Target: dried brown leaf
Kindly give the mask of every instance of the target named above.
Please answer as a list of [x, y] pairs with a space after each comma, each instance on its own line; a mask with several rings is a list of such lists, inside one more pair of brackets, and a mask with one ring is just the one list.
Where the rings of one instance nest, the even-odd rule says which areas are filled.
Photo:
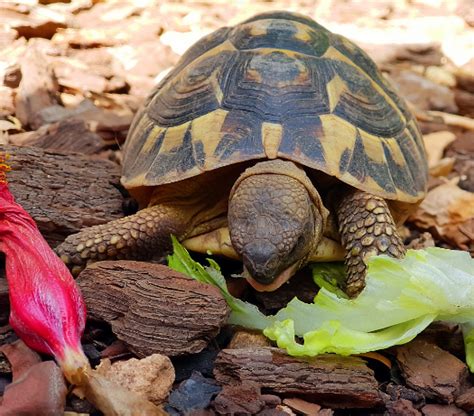
[[462, 189], [457, 186], [457, 179], [436, 187], [429, 192], [417, 211], [410, 217], [417, 227], [423, 230], [428, 230], [433, 232], [440, 238], [463, 250], [472, 250], [472, 233], [468, 233], [474, 225], [474, 193], [469, 192]]
[[423, 138], [427, 154], [428, 164], [429, 168], [436, 166], [439, 161], [443, 158], [444, 151], [446, 147], [456, 139], [456, 137], [451, 131], [446, 131], [434, 132], [436, 133], [425, 134]]
[[27, 371], [33, 366], [41, 362], [40, 356], [34, 351], [25, 345], [27, 344], [20, 340], [10, 344], [6, 344], [0, 347], [0, 351], [4, 353], [11, 365], [13, 374], [13, 381], [15, 381], [23, 376], [23, 374]]

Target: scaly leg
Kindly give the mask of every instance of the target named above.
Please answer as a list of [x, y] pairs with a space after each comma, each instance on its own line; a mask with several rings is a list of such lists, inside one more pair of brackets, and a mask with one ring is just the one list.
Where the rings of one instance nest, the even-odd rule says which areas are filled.
[[345, 262], [347, 269], [346, 293], [353, 298], [364, 288], [368, 257], [372, 255], [385, 254], [398, 258], [403, 257], [406, 251], [401, 238], [398, 234], [392, 216], [384, 199], [356, 189], [345, 190], [336, 202], [336, 212], [342, 244], [346, 251]]
[[170, 234], [174, 234], [179, 238], [187, 232], [190, 226], [190, 222], [193, 212], [182, 207], [174, 207], [170, 205], [158, 205], [144, 209], [133, 215], [109, 222], [105, 224], [90, 227], [67, 237], [65, 241], [57, 247], [55, 251], [74, 273], [77, 274], [90, 262], [101, 260], [123, 259], [146, 260], [151, 258], [155, 255], [163, 255], [171, 246]]

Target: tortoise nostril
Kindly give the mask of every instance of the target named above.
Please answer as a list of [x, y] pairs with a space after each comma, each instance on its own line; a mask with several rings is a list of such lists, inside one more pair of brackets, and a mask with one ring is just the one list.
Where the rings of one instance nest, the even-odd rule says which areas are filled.
[[278, 276], [278, 270], [276, 269], [279, 265], [279, 253], [277, 247], [268, 241], [255, 240], [257, 241], [246, 244], [243, 250], [242, 255], [244, 264], [251, 276], [260, 283], [265, 284], [271, 283]]

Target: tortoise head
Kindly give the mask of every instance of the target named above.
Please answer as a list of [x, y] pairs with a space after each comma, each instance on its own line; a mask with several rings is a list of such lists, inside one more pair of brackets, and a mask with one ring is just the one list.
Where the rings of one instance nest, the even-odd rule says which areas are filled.
[[[230, 236], [234, 248], [243, 260], [245, 277], [254, 288], [261, 291], [273, 291], [289, 279], [297, 270], [306, 264], [309, 255], [322, 236], [323, 219], [306, 186], [300, 181], [278, 169], [278, 173], [268, 172], [268, 164], [262, 172], [245, 172], [234, 186], [229, 203], [228, 217]], [[262, 162], [256, 165], [267, 164], [272, 162]]]

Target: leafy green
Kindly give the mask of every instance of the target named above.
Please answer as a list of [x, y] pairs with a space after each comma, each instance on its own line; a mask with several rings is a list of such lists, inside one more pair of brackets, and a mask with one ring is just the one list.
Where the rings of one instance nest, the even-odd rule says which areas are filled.
[[[373, 257], [369, 260], [365, 288], [356, 299], [348, 299], [336, 286], [344, 277], [343, 266], [336, 264], [316, 264], [312, 266], [313, 279], [322, 287], [311, 304], [305, 303], [295, 298], [274, 316], [265, 316], [255, 306], [234, 297], [228, 292], [225, 280], [215, 262], [210, 261], [210, 266], [205, 267], [193, 261], [185, 249], [173, 238], [174, 254], [169, 257], [169, 266], [203, 282], [218, 286], [231, 309], [229, 323], [260, 330], [291, 355], [314, 355], [330, 352], [346, 355], [371, 351], [408, 342], [435, 320], [442, 320], [459, 323], [463, 330], [466, 349], [466, 360], [470, 369], [474, 372], [474, 260], [465, 252], [435, 248], [420, 250], [409, 250], [404, 259], [396, 259], [382, 255]], [[302, 343], [298, 342], [297, 337], [302, 338]]]
[[231, 309], [231, 314], [229, 323], [246, 327], [263, 330], [267, 326], [271, 324], [271, 320], [261, 313], [255, 305], [243, 301], [232, 296], [228, 291], [224, 276], [220, 273], [220, 268], [214, 260], [208, 258], [209, 266], [203, 266], [199, 263], [193, 260], [186, 249], [182, 246], [174, 236], [172, 236], [173, 254], [168, 257], [168, 266], [173, 269], [191, 277], [201, 282], [211, 284], [219, 288], [224, 298]]

